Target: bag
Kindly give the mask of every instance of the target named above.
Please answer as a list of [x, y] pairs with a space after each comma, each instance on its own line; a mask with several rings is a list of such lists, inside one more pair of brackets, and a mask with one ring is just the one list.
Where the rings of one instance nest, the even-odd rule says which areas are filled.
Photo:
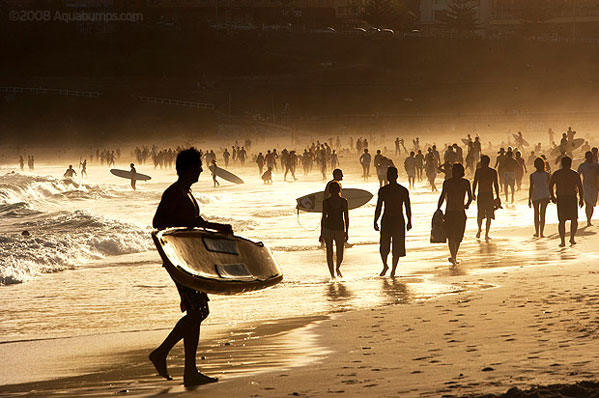
[[446, 243], [447, 236], [444, 224], [444, 215], [441, 210], [437, 210], [434, 214], [432, 220], [430, 240], [430, 243]]

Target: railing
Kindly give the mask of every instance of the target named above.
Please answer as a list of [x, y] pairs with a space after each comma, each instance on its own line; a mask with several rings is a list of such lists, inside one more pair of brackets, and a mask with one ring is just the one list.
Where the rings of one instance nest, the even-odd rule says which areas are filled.
[[163, 98], [158, 97], [138, 96], [137, 98], [141, 101], [151, 103], [167, 104], [205, 110], [214, 110], [215, 108], [214, 104], [192, 101]]
[[100, 92], [86, 91], [82, 91], [66, 89], [35, 88], [33, 87], [0, 87], [0, 92], [7, 93], [23, 93], [44, 94], [48, 94], [70, 96], [78, 97], [95, 98], [99, 97], [101, 94]]

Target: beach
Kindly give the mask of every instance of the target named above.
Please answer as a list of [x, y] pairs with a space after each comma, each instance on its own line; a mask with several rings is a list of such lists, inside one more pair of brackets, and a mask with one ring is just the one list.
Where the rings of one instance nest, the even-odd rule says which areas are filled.
[[[296, 214], [294, 198], [323, 188], [325, 182], [315, 173], [290, 184], [279, 180], [271, 187], [264, 187], [252, 168], [233, 168], [247, 182], [242, 192], [225, 183], [221, 189], [211, 188], [210, 176], [203, 176], [194, 191], [206, 219], [231, 223], [238, 234], [263, 241], [271, 248], [285, 275], [285, 282], [265, 291], [233, 297], [211, 296], [211, 315], [202, 329], [197, 361], [202, 372], [220, 378], [219, 383], [189, 390], [182, 386], [183, 347], [177, 346], [168, 359], [174, 381], [158, 378], [146, 356], [158, 345], [179, 317], [178, 296], [149, 239], [151, 218], [163, 189], [174, 180], [174, 170], [137, 169], [157, 177], [134, 193], [125, 184], [110, 178], [105, 167], [93, 166], [86, 186], [69, 187], [59, 178], [64, 166], [40, 164], [40, 177], [7, 174], [2, 178], [25, 181], [6, 201], [4, 253], [10, 254], [17, 265], [29, 260], [29, 268], [5, 268], [0, 295], [4, 303], [0, 358], [7, 365], [0, 375], [0, 396], [155, 396], [159, 395], [257, 397], [348, 395], [441, 397], [506, 392], [509, 388], [593, 380], [597, 377], [596, 322], [594, 315], [599, 305], [598, 284], [597, 227], [581, 228], [576, 247], [558, 248], [555, 207], [548, 208], [547, 239], [533, 239], [532, 212], [526, 204], [526, 190], [519, 191], [515, 204], [504, 204], [493, 226], [491, 243], [475, 239], [475, 206], [468, 211], [469, 221], [457, 268], [447, 264], [447, 246], [429, 244], [430, 222], [438, 196], [429, 192], [425, 183], [418, 183], [412, 195], [415, 228], [407, 234], [408, 257], [401, 259], [397, 279], [379, 277], [378, 235], [372, 228], [375, 199], [361, 209], [351, 210], [350, 242], [343, 265], [344, 279], [329, 281], [323, 252], [318, 246], [318, 215]], [[340, 158], [346, 175], [343, 187], [363, 187], [376, 195], [378, 181], [361, 181], [354, 153]], [[17, 237], [24, 228], [30, 231], [37, 243], [25, 243]], [[36, 257], [18, 257], [29, 247]]]

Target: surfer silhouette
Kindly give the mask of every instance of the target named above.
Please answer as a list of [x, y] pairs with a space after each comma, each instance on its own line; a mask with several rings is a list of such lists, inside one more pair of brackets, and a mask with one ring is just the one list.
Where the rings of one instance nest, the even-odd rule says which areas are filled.
[[[321, 221], [321, 233], [319, 239], [320, 242], [324, 242], [327, 252], [327, 262], [331, 278], [335, 278], [335, 269], [338, 277], [344, 277], [341, 273], [340, 268], [343, 258], [345, 242], [348, 240], [349, 220], [348, 203], [347, 199], [341, 197], [341, 186], [338, 181], [333, 180], [327, 185], [328, 189], [329, 197], [323, 200], [323, 211]], [[333, 261], [333, 241], [336, 248], [336, 268], [334, 268]]]
[[[561, 166], [563, 167], [552, 174], [549, 184], [549, 190], [552, 202], [557, 203], [558, 219], [559, 221], [558, 230], [561, 242], [559, 247], [565, 247], [565, 224], [568, 219], [571, 224], [570, 245], [576, 244], [575, 237], [578, 227], [577, 192], [580, 197], [578, 204], [582, 208], [584, 204], [584, 195], [582, 183], [579, 174], [575, 171], [571, 169], [572, 159], [566, 156], [561, 159]], [[556, 187], [557, 193], [557, 199], [554, 192], [554, 187]]]
[[[439, 211], [446, 200], [445, 227], [448, 239], [448, 244], [451, 257], [447, 260], [455, 266], [458, 264], [457, 257], [457, 253], [464, 236], [467, 218], [466, 212], [472, 200], [472, 194], [470, 182], [464, 178], [465, 171], [462, 163], [455, 163], [452, 168], [452, 177], [444, 181], [442, 192], [439, 199], [438, 206]], [[467, 203], [463, 203], [467, 194]]]
[[136, 190], [136, 170], [133, 163], [130, 164], [131, 180], [131, 186], [133, 190]]
[[[486, 242], [490, 240], [489, 233], [492, 221], [495, 217], [494, 213], [496, 201], [501, 204], [500, 197], [498, 180], [498, 176], [496, 170], [490, 167], [490, 158], [486, 155], [482, 155], [480, 159], [481, 167], [476, 170], [473, 183], [473, 199], [477, 201], [477, 214], [478, 230], [476, 236], [477, 240], [481, 236], [483, 219], [486, 219], [485, 238]], [[497, 200], [494, 196], [494, 189], [497, 196]], [[478, 186], [478, 196], [475, 194]]]
[[[185, 361], [184, 372], [184, 386], [194, 386], [218, 381], [218, 379], [206, 376], [198, 371], [196, 364], [196, 357], [201, 323], [209, 315], [208, 298], [207, 294], [187, 287], [174, 280], [181, 298], [181, 310], [187, 313], [181, 318], [160, 346], [148, 356], [160, 375], [168, 380], [172, 380], [167, 370], [166, 358], [171, 349], [182, 339], [184, 340]], [[221, 224], [208, 222], [199, 215], [199, 207], [191, 191], [191, 185], [197, 182], [202, 170], [201, 154], [193, 147], [180, 152], [176, 159], [176, 169], [179, 177], [177, 181], [167, 188], [163, 194], [155, 215], [153, 221], [154, 228], [161, 229], [172, 227], [201, 227], [213, 229], [232, 234], [232, 227], [227, 224]]]
[[72, 165], [69, 165], [67, 170], [65, 171], [64, 176], [66, 178], [71, 178], [75, 175], [77, 175], [76, 171], [73, 169]]
[[[392, 257], [392, 268], [390, 276], [395, 277], [396, 270], [400, 257], [406, 256], [405, 241], [405, 233], [407, 228], [408, 232], [412, 227], [411, 222], [411, 207], [408, 189], [397, 183], [398, 171], [396, 167], [392, 166], [387, 169], [387, 176], [388, 184], [379, 189], [377, 206], [375, 212], [374, 229], [380, 232], [380, 252], [383, 264], [383, 269], [379, 276], [384, 276], [389, 268], [387, 264], [388, 255], [391, 249], [391, 243], [393, 244]], [[384, 211], [381, 223], [381, 227], [379, 230], [378, 220], [382, 210], [384, 204]], [[407, 226], [403, 216], [403, 209], [404, 205], [407, 219]]]
[[211, 174], [213, 182], [214, 187], [219, 187], [220, 185], [220, 184], [217, 179], [216, 172], [217, 165], [216, 164], [216, 160], [212, 159], [211, 164], [211, 165], [215, 167], [211, 170]]

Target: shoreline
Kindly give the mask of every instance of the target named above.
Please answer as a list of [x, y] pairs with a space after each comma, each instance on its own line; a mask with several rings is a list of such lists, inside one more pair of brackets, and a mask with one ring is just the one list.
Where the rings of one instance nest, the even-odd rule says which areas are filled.
[[[534, 280], [539, 285], [556, 285], [549, 272], [556, 272], [554, 267], [541, 260], [536, 266], [525, 261], [526, 265], [509, 264], [499, 267], [468, 259], [456, 271], [443, 264], [432, 269], [432, 281], [466, 288], [414, 300], [390, 302], [366, 309], [348, 309], [330, 312], [325, 315], [280, 319], [240, 328], [222, 335], [201, 338], [198, 359], [201, 369], [208, 374], [221, 377], [221, 383], [199, 388], [219, 391], [229, 396], [249, 396], [248, 386], [258, 388], [284, 369], [294, 367], [293, 377], [286, 373], [278, 375], [285, 381], [275, 382], [272, 390], [253, 391], [268, 396], [280, 396], [282, 386], [298, 386], [291, 393], [300, 391], [302, 379], [328, 374], [332, 381], [340, 375], [357, 373], [342, 370], [364, 366], [370, 366], [372, 372], [385, 372], [373, 365], [353, 366], [342, 358], [347, 355], [361, 354], [355, 363], [362, 363], [362, 356], [388, 355], [388, 347], [375, 347], [376, 341], [368, 339], [381, 329], [385, 319], [388, 315], [403, 322], [395, 331], [408, 332], [415, 330], [409, 323], [432, 325], [435, 318], [453, 312], [447, 308], [463, 308], [462, 316], [475, 315], [465, 313], [470, 301], [487, 302], [485, 316], [505, 306], [505, 300], [499, 301], [504, 296], [513, 301], [508, 290], [521, 287], [523, 280]], [[133, 333], [142, 349], [103, 353], [105, 366], [83, 374], [42, 381], [2, 385], [3, 395], [14, 396], [26, 392], [31, 396], [46, 396], [54, 394], [79, 396], [84, 391], [93, 391], [93, 396], [104, 396], [116, 394], [144, 394], [163, 390], [184, 395], [190, 391], [181, 386], [179, 374], [182, 370], [182, 344], [177, 346], [169, 358], [171, 373], [175, 378], [175, 382], [167, 382], [157, 376], [146, 356], [167, 332], [163, 329], [146, 332], [124, 332], [113, 334], [112, 339], [122, 337], [123, 333]], [[418, 396], [438, 396], [458, 391], [462, 394], [500, 392], [512, 386], [504, 383], [485, 384], [479, 380], [466, 385], [462, 377], [455, 379], [443, 372], [449, 387], [425, 394], [433, 381], [415, 382], [412, 392], [403, 388], [402, 394]], [[555, 243], [555, 250], [566, 262], [556, 267], [565, 273], [561, 277], [576, 280], [576, 270], [591, 273], [588, 268], [591, 263], [598, 264], [595, 256], [585, 260], [584, 254], [592, 253], [594, 239], [587, 235], [575, 248], [558, 249], [554, 234], [548, 234], [547, 243]], [[435, 366], [436, 356], [418, 355], [414, 347], [436, 341], [449, 340], [441, 336], [426, 339], [423, 343], [422, 336], [410, 342], [410, 352], [416, 362]], [[372, 389], [380, 388], [380, 384], [352, 379], [345, 379], [336, 384], [338, 391], [359, 395], [351, 386], [362, 386]], [[395, 281], [386, 278], [381, 280], [392, 285], [394, 293], [401, 294], [407, 281], [419, 274], [400, 275]], [[527, 239], [530, 227], [523, 227], [518, 230], [496, 230], [494, 235], [498, 237], [495, 245], [507, 234]], [[488, 243], [467, 240], [470, 246], [489, 247]], [[402, 377], [412, 379], [423, 371], [415, 369]], [[479, 365], [480, 369], [497, 366], [498, 360]], [[390, 332], [380, 335], [382, 341], [393, 341]], [[515, 386], [522, 388], [531, 386], [520, 380]], [[40, 344], [60, 345], [60, 339]], [[324, 369], [321, 360], [324, 356], [330, 367]], [[537, 291], [530, 295], [537, 298], [545, 293]], [[329, 283], [343, 288], [344, 281]], [[469, 347], [465, 352], [476, 352], [480, 348]], [[363, 335], [354, 334], [357, 328], [365, 330]], [[381, 362], [393, 364], [393, 358], [386, 358]], [[399, 365], [386, 371], [401, 371]], [[74, 337], [74, 339], [94, 338], [99, 336]], [[478, 357], [492, 357], [490, 352]], [[482, 370], [468, 369], [472, 374]], [[522, 347], [535, 347], [529, 342]], [[86, 362], [80, 357], [80, 364], [85, 366]], [[556, 226], [547, 225], [548, 232]], [[338, 333], [331, 333], [329, 328], [334, 328]], [[482, 321], [474, 319], [475, 326]], [[389, 379], [398, 376], [390, 373]], [[585, 235], [595, 234], [586, 230]], [[437, 310], [442, 306], [448, 311]]]

